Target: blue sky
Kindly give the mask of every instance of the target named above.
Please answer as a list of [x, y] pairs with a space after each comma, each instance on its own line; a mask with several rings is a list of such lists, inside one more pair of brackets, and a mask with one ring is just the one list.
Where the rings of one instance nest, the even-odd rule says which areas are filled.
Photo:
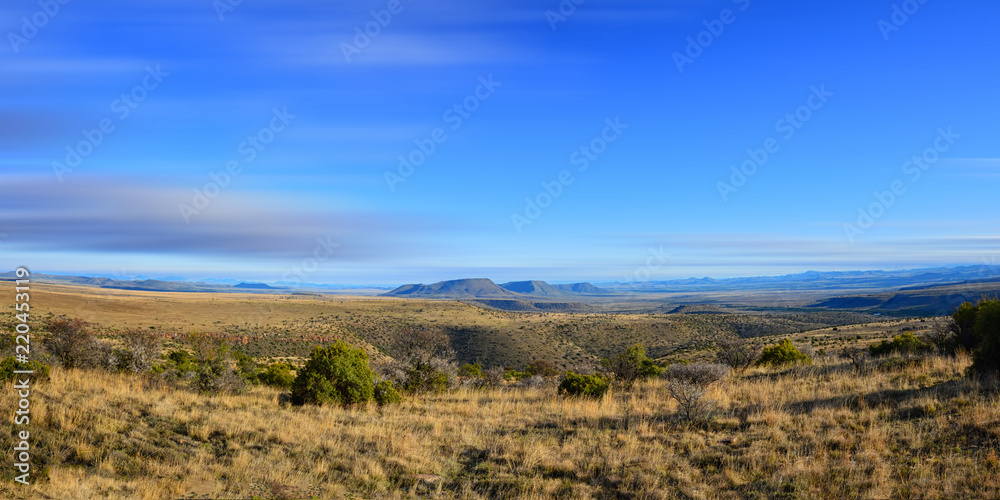
[[7, 269], [24, 264], [39, 272], [387, 284], [472, 277], [569, 281], [781, 274], [810, 270], [882, 269], [994, 262], [1000, 240], [995, 199], [1000, 180], [997, 3], [981, 1], [598, 1], [514, 1], [449, 2], [426, 0], [331, 2], [246, 0], [232, 7], [226, 0], [67, 3], [14, 0], [0, 8], [5, 43], [0, 50], [0, 187], [0, 259]]

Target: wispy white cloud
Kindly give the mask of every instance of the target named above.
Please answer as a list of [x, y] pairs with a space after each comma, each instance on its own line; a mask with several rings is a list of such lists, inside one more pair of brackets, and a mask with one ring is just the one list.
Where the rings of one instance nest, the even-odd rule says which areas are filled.
[[178, 208], [179, 203], [190, 203], [191, 190], [111, 179], [80, 178], [71, 182], [59, 183], [44, 179], [4, 176], [0, 182], [11, 193], [0, 202], [0, 232], [12, 234], [9, 245], [27, 250], [123, 253], [154, 253], [196, 256], [226, 256], [236, 259], [288, 259], [308, 253], [315, 245], [315, 238], [333, 236], [343, 245], [337, 255], [338, 259], [349, 261], [368, 261], [422, 253], [424, 234], [444, 229], [441, 224], [415, 215], [371, 212], [342, 209], [304, 208], [301, 203], [260, 193], [232, 190], [221, 193], [190, 223], [185, 222]]

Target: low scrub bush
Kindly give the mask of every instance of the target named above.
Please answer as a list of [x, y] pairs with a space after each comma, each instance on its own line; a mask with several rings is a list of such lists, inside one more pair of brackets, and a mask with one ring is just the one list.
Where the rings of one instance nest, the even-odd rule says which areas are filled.
[[573, 372], [567, 372], [558, 389], [559, 393], [570, 396], [587, 397], [598, 399], [602, 397], [608, 391], [610, 384], [610, 380], [605, 376], [601, 374], [587, 375], [578, 374]]
[[35, 373], [28, 375], [32, 381], [45, 381], [49, 379], [50, 375], [50, 367], [47, 365], [35, 360], [27, 362], [18, 362], [14, 356], [10, 356], [0, 361], [0, 381], [6, 382], [15, 380], [15, 377], [26, 377], [23, 375], [14, 373], [15, 370], [30, 370]]
[[196, 367], [192, 355], [187, 350], [175, 350], [168, 353], [167, 358], [168, 365], [182, 375], [191, 372], [195, 371]]
[[869, 350], [853, 346], [849, 346], [842, 349], [840, 353], [840, 357], [849, 360], [854, 370], [861, 372], [864, 372], [868, 370], [870, 366], [868, 362], [870, 358]]
[[732, 369], [726, 365], [718, 363], [690, 363], [688, 364], [675, 364], [668, 367], [664, 374], [668, 381], [667, 386], [668, 394], [678, 402], [678, 412], [684, 420], [699, 423], [709, 422], [716, 415], [716, 404], [705, 397], [708, 386], [727, 377], [732, 373]]
[[465, 364], [459, 367], [458, 372], [458, 377], [465, 379], [475, 379], [483, 377], [483, 369], [482, 365], [478, 362], [471, 364]]
[[665, 370], [664, 375], [667, 379], [674, 380], [684, 381], [701, 386], [706, 386], [729, 376], [732, 371], [730, 367], [719, 363], [693, 363], [689, 364], [677, 364], [671, 365]]
[[403, 399], [395, 385], [390, 380], [382, 380], [374, 385], [373, 400], [380, 406], [384, 406], [390, 404], [395, 404], [400, 403]]
[[662, 371], [647, 355], [644, 347], [640, 344], [636, 344], [614, 358], [602, 360], [603, 367], [613, 373], [616, 380], [627, 388], [632, 387], [636, 381], [658, 376]]
[[452, 385], [452, 380], [447, 371], [431, 362], [417, 362], [408, 369], [404, 387], [406, 391], [417, 394], [423, 393], [440, 394], [450, 389]]
[[803, 364], [811, 364], [811, 359], [807, 355], [802, 353], [789, 339], [784, 339], [775, 345], [764, 348], [761, 356], [756, 363], [757, 365], [772, 366], [777, 366], [802, 363]]
[[717, 361], [724, 364], [737, 371], [742, 372], [754, 364], [760, 355], [760, 350], [756, 345], [744, 340], [725, 340], [719, 343], [719, 348], [716, 354]]
[[225, 393], [239, 393], [245, 391], [247, 387], [246, 380], [235, 370], [232, 350], [228, 343], [222, 340], [195, 333], [189, 334], [187, 340], [193, 351], [192, 360], [194, 367], [194, 376], [191, 381], [193, 389], [200, 393], [206, 394]]
[[894, 337], [891, 341], [885, 340], [880, 343], [869, 346], [869, 352], [872, 357], [882, 357], [896, 354], [913, 355], [929, 352], [933, 349], [932, 345], [916, 337], [910, 332], [905, 332], [902, 334]]
[[122, 340], [122, 347], [114, 350], [112, 354], [112, 364], [117, 370], [135, 373], [144, 373], [150, 371], [161, 355], [161, 339], [153, 334], [137, 330], [124, 333]]
[[504, 380], [511, 382], [518, 382], [532, 375], [527, 371], [519, 371], [513, 368], [507, 368], [504, 372]]
[[262, 371], [255, 376], [260, 384], [283, 389], [289, 389], [291, 388], [295, 378], [292, 372], [292, 368], [290, 364], [283, 362], [276, 362], [269, 365]]
[[493, 367], [483, 371], [483, 376], [475, 380], [475, 387], [483, 389], [495, 389], [503, 386], [505, 382], [504, 376], [505, 372], [503, 368], [499, 367]]
[[717, 413], [716, 403], [706, 397], [706, 386], [697, 384], [683, 379], [671, 379], [667, 385], [668, 394], [678, 402], [678, 412], [684, 420], [696, 423], [706, 423], [713, 419]]
[[354, 348], [342, 341], [325, 348], [316, 347], [303, 368], [299, 370], [292, 386], [292, 403], [298, 405], [307, 404], [335, 404], [347, 406], [372, 400], [374, 396], [373, 374], [368, 364], [368, 355], [363, 350]]
[[45, 322], [45, 329], [48, 333], [43, 337], [42, 345], [65, 369], [107, 367], [112, 361], [112, 353], [110, 344], [97, 338], [91, 334], [87, 323], [80, 318], [54, 318]]
[[559, 372], [551, 361], [542, 359], [535, 359], [525, 370], [533, 376], [550, 377], [557, 376]]

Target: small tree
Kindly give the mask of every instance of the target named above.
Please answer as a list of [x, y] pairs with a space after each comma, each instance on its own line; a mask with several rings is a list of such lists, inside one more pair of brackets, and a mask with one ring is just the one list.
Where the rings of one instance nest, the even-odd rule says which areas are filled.
[[610, 380], [602, 374], [587, 375], [577, 374], [570, 370], [565, 376], [558, 389], [559, 393], [569, 396], [587, 397], [591, 398], [600, 399], [608, 391], [610, 384]]
[[67, 369], [78, 368], [86, 368], [107, 366], [111, 358], [111, 349], [109, 344], [96, 338], [89, 332], [88, 323], [79, 318], [55, 318], [47, 321], [45, 325], [48, 335], [43, 338], [43, 344], [47, 351], [58, 360], [62, 367]]
[[776, 366], [801, 363], [806, 364], [810, 364], [811, 360], [808, 356], [804, 354], [792, 343], [790, 339], [784, 339], [775, 345], [764, 348], [761, 356], [757, 363], [759, 365], [767, 365]]
[[954, 347], [963, 349], [967, 352], [972, 353], [978, 346], [979, 340], [974, 333], [974, 328], [979, 310], [979, 304], [975, 305], [969, 302], [965, 302], [955, 309], [952, 315], [952, 320], [950, 328], [954, 336]]
[[716, 412], [716, 404], [705, 397], [708, 386], [730, 375], [732, 369], [724, 364], [712, 363], [691, 363], [689, 364], [675, 364], [668, 367], [664, 374], [668, 381], [667, 388], [668, 392], [678, 403], [680, 415], [686, 420], [694, 422], [706, 422], [712, 419]]
[[447, 390], [454, 385], [457, 368], [453, 361], [455, 354], [450, 345], [450, 339], [441, 329], [431, 328], [405, 328], [401, 333], [395, 347], [398, 353], [397, 358], [401, 361], [394, 370], [394, 374], [386, 373], [388, 379], [392, 380], [409, 392], [418, 393], [439, 393]]
[[724, 340], [719, 343], [719, 348], [716, 354], [716, 359], [721, 363], [727, 365], [735, 371], [742, 372], [754, 364], [760, 355], [760, 350], [756, 345], [744, 340]]
[[971, 368], [973, 372], [983, 375], [995, 375], [1000, 374], [1000, 300], [986, 300], [980, 302], [972, 330], [973, 336], [976, 340], [978, 345], [973, 354], [973, 364]]
[[550, 377], [560, 374], [551, 361], [543, 359], [535, 359], [527, 368], [527, 372], [534, 376]]
[[197, 333], [188, 334], [187, 340], [193, 352], [192, 360], [195, 374], [191, 384], [197, 392], [204, 394], [220, 393], [237, 393], [246, 390], [246, 381], [239, 375], [234, 367], [233, 353], [229, 344], [224, 340]]
[[667, 386], [668, 394], [678, 402], [678, 407], [679, 413], [684, 420], [700, 423], [710, 421], [715, 416], [716, 410], [716, 405], [710, 400], [705, 398], [706, 392], [706, 387], [684, 380], [671, 380]]
[[413, 393], [431, 393], [438, 394], [447, 391], [451, 386], [451, 380], [448, 373], [438, 368], [431, 363], [418, 362], [411, 366], [407, 374], [407, 379], [404, 389]]
[[373, 374], [368, 364], [368, 355], [363, 350], [352, 347], [341, 340], [326, 348], [318, 347], [314, 349], [310, 358], [298, 373], [292, 385], [292, 403], [299, 405], [307, 403], [321, 405], [329, 403], [347, 406], [372, 400], [374, 396]]
[[655, 364], [652, 359], [647, 357], [645, 348], [640, 344], [636, 344], [614, 358], [602, 360], [602, 366], [614, 374], [616, 381], [620, 381], [626, 388], [631, 388], [637, 380], [655, 377], [661, 373], [662, 369]]
[[855, 346], [843, 348], [840, 354], [841, 357], [849, 360], [854, 369], [860, 372], [866, 371], [868, 367], [869, 351]]

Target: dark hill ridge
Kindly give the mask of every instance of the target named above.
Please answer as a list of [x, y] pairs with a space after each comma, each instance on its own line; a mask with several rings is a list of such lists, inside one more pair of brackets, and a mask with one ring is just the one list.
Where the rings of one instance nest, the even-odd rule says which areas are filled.
[[384, 296], [409, 297], [463, 299], [472, 298], [523, 298], [523, 295], [504, 289], [489, 279], [483, 278], [465, 279], [443, 281], [429, 285], [419, 284], [404, 285], [384, 294]]
[[512, 292], [537, 296], [550, 296], [559, 297], [567, 295], [566, 291], [549, 284], [544, 281], [520, 281], [501, 284], [500, 287]]
[[607, 294], [612, 293], [608, 290], [597, 287], [588, 282], [584, 282], [580, 283], [564, 284], [553, 285], [561, 290], [581, 294]]
[[498, 285], [488, 278], [478, 278], [444, 281], [428, 285], [420, 284], [410, 284], [401, 286], [383, 295], [397, 297], [411, 297], [457, 299], [532, 299], [568, 298], [588, 294], [602, 294], [608, 292], [589, 283], [578, 283], [562, 285], [552, 285], [544, 281], [525, 281], [511, 282]]
[[278, 288], [262, 283], [241, 282], [241, 283], [234, 285], [233, 284], [233, 288], [256, 289], [261, 289], [272, 290]]
[[[233, 286], [195, 282], [172, 281], [151, 279], [139, 280], [121, 280], [104, 277], [95, 277], [56, 275], [41, 273], [33, 273], [30, 278], [33, 283], [48, 283], [52, 284], [92, 286], [102, 288], [141, 291], [174, 292], [197, 292], [224, 293], [228, 292], [253, 293], [276, 292], [284, 289], [259, 283], [242, 283]], [[13, 272], [0, 273], [0, 280], [11, 280], [17, 278]]]

